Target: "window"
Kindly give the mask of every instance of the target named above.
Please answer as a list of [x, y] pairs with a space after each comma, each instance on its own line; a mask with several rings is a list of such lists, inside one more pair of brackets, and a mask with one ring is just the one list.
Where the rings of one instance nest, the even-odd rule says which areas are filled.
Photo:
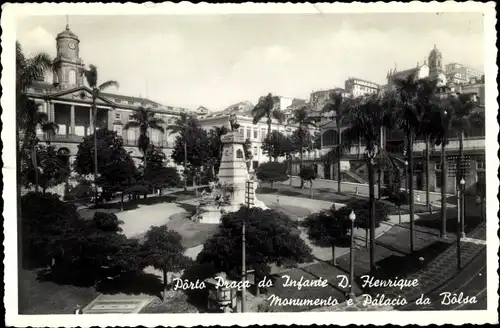
[[238, 130], [241, 137], [244, 138], [244, 128], [240, 127]]
[[240, 149], [238, 149], [237, 152], [237, 158], [244, 158], [243, 153], [244, 152]]
[[134, 101], [130, 100], [129, 99], [128, 104], [129, 104], [133, 105], [134, 103]]
[[442, 170], [442, 166], [440, 161], [438, 162], [436, 162], [436, 170], [440, 170], [438, 171]]
[[253, 147], [253, 154], [254, 156], [258, 156], [258, 148], [257, 147]]
[[160, 138], [159, 137], [160, 132], [156, 130], [152, 130], [154, 131], [151, 131], [151, 139], [154, 143], [158, 143]]
[[113, 128], [114, 131], [116, 131], [118, 136], [122, 136], [122, 126], [120, 125], [114, 125]]
[[127, 140], [128, 140], [132, 141], [136, 139], [136, 136], [135, 129], [132, 128], [127, 131]]
[[258, 128], [254, 128], [253, 131], [253, 137], [255, 140], [258, 139]]
[[74, 70], [70, 70], [69, 73], [69, 84], [72, 85], [76, 85], [76, 72]]
[[478, 159], [476, 162], [476, 168], [479, 170], [485, 170], [485, 168], [486, 170], [485, 163], [484, 159]]
[[246, 137], [247, 139], [251, 138], [251, 129], [252, 128], [248, 127], [246, 129]]
[[261, 129], [261, 141], [263, 141], [266, 137], [266, 129]]
[[115, 113], [115, 120], [121, 120], [121, 113]]
[[115, 103], [121, 103], [121, 100], [119, 99], [114, 99]]

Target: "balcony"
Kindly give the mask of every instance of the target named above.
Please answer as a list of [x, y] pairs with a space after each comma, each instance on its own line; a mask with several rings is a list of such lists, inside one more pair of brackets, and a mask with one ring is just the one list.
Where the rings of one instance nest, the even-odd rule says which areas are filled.
[[[57, 135], [59, 134], [48, 136], [50, 135], [38, 133], [37, 136], [40, 141], [44, 142], [51, 141], [49, 142], [62, 143], [81, 143], [83, 140], [84, 136], [72, 135]], [[19, 136], [21, 142], [24, 138], [24, 133], [20, 133]]]
[[[166, 148], [173, 147], [173, 145], [169, 144], [168, 141], [164, 140], [160, 141], [150, 141], [150, 143], [156, 147], [162, 148]], [[127, 139], [123, 139], [123, 142], [124, 146], [128, 146], [137, 147], [138, 145], [138, 140], [136, 139], [129, 140]]]

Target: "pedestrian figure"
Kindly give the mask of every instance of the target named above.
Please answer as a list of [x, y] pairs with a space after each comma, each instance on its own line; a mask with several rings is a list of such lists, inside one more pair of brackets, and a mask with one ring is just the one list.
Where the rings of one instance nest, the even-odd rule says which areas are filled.
[[79, 305], [76, 305], [76, 310], [75, 308], [74, 314], [78, 315], [82, 314], [82, 313], [81, 309]]
[[279, 195], [277, 195], [277, 197], [276, 202], [278, 206], [279, 204]]
[[356, 185], [355, 191], [355, 195], [358, 195], [358, 188]]
[[420, 203], [420, 196], [418, 192], [416, 195], [416, 199], [417, 203]]

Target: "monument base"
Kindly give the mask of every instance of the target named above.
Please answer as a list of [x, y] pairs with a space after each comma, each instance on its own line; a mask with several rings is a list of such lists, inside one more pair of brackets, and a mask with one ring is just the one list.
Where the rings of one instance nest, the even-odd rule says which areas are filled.
[[[236, 212], [240, 209], [241, 205], [236, 204], [234, 205], [224, 205], [220, 206], [214, 205], [202, 205], [198, 206], [196, 213], [192, 216], [191, 220], [198, 223], [211, 224], [219, 224], [221, 218], [224, 213]], [[269, 209], [261, 200], [255, 199], [253, 207], [257, 207], [265, 210]]]

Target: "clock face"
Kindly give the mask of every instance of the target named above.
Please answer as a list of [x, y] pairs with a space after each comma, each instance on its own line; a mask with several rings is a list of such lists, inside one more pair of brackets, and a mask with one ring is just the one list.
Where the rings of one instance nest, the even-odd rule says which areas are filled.
[[68, 44], [69, 49], [70, 48], [71, 49], [75, 49], [75, 43], [71, 42]]

